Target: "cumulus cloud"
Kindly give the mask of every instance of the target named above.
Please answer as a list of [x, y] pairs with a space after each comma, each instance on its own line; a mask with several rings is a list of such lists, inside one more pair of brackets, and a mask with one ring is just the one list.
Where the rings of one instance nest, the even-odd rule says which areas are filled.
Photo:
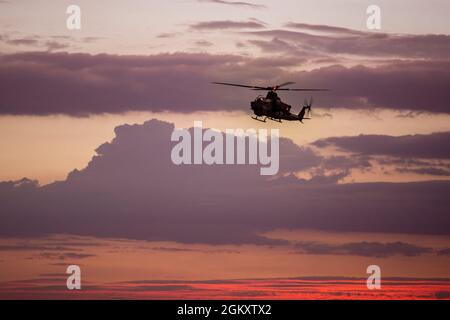
[[[85, 169], [72, 171], [66, 180], [41, 187], [29, 182], [18, 185], [12, 182], [0, 184], [0, 235], [11, 236], [62, 233], [69, 234], [151, 240], [166, 240], [186, 243], [231, 244], [285, 244], [283, 240], [271, 239], [261, 236], [265, 231], [283, 228], [306, 228], [319, 230], [435, 234], [450, 234], [450, 218], [448, 214], [450, 182], [337, 184], [320, 176], [307, 181], [297, 179], [293, 176], [277, 179], [260, 176], [258, 166], [252, 165], [239, 166], [175, 165], [169, 160], [173, 143], [169, 140], [174, 126], [168, 123], [153, 120], [140, 125], [123, 125], [115, 129], [116, 138], [96, 149], [97, 154]], [[321, 159], [307, 148], [302, 148], [285, 139], [280, 145], [281, 167], [283, 172], [308, 169], [321, 164]]]

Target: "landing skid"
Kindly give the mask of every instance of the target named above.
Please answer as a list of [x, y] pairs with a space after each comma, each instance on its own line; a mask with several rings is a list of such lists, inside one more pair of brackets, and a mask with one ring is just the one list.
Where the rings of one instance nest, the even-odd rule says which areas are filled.
[[266, 122], [267, 119], [277, 122], [282, 123], [281, 119], [279, 119], [271, 117], [264, 117], [264, 119], [261, 119], [257, 116], [253, 116], [255, 117], [251, 117], [252, 119], [262, 122]]
[[281, 119], [272, 118], [270, 117], [269, 119], [276, 122], [282, 123]]
[[254, 116], [256, 117], [251, 117], [252, 119], [262, 122], [266, 122], [267, 117], [266, 117], [262, 120], [257, 117], [259, 116]]

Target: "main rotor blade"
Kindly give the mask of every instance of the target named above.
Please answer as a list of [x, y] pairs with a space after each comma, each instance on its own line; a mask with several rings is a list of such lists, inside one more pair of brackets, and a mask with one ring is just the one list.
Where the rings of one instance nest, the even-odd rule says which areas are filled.
[[287, 88], [283, 88], [281, 89], [277, 89], [277, 91], [329, 91], [329, 89], [317, 89], [309, 88], [299, 89]]
[[213, 84], [224, 85], [230, 86], [247, 88], [255, 90], [268, 91], [320, 91], [329, 91], [329, 89], [301, 88], [295, 89], [297, 88], [280, 88], [280, 87], [292, 84], [294, 84], [294, 82], [288, 82], [272, 87], [268, 87], [254, 86], [238, 84], [221, 82], [212, 82]]
[[213, 84], [224, 85], [230, 86], [241, 87], [253, 89], [262, 90], [270, 90], [270, 87], [269, 89], [265, 87], [255, 86], [244, 85], [238, 84], [227, 83], [219, 82], [212, 82]]
[[287, 85], [295, 84], [295, 82], [285, 82], [285, 83], [275, 86], [276, 88], [280, 88]]

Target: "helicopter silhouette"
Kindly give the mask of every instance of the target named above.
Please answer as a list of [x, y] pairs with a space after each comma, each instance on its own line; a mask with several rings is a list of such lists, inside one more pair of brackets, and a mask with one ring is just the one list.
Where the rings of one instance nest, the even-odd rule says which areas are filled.
[[282, 84], [273, 86], [265, 87], [219, 82], [211, 82], [214, 84], [239, 87], [247, 88], [258, 91], [269, 91], [265, 97], [260, 95], [255, 100], [251, 102], [251, 108], [255, 115], [252, 119], [259, 121], [264, 122], [268, 119], [279, 122], [283, 120], [292, 121], [299, 121], [303, 124], [303, 120], [308, 119], [310, 114], [313, 101], [312, 96], [309, 101], [305, 99], [304, 103], [300, 112], [296, 114], [290, 112], [291, 106], [281, 101], [276, 91], [328, 91], [328, 89], [284, 88], [283, 87], [296, 83], [294, 82], [286, 82]]

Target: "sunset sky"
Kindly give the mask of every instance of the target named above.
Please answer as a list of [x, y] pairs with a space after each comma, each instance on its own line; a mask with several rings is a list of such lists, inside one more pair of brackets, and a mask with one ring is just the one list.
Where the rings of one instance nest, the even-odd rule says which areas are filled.
[[[219, 0], [47, 1], [0, 0], [0, 298], [222, 298], [450, 298], [450, 46], [449, 1], [383, 1]], [[202, 121], [204, 128], [280, 129], [280, 173], [273, 177], [260, 176], [257, 166], [175, 166], [170, 159], [172, 130], [193, 127], [194, 121]], [[214, 81], [266, 86], [293, 81], [296, 87], [327, 88], [331, 91], [314, 93], [313, 118], [304, 124], [252, 121], [250, 103], [260, 92], [238, 88], [215, 86]], [[81, 266], [85, 290], [75, 293], [65, 290], [66, 267], [72, 263]], [[386, 284], [378, 293], [365, 288], [368, 265], [380, 265]], [[67, 7], [73, 3], [81, 7], [81, 30], [66, 29]], [[381, 8], [381, 30], [366, 29], [367, 7], [374, 3]], [[308, 92], [279, 93], [297, 114]]]

